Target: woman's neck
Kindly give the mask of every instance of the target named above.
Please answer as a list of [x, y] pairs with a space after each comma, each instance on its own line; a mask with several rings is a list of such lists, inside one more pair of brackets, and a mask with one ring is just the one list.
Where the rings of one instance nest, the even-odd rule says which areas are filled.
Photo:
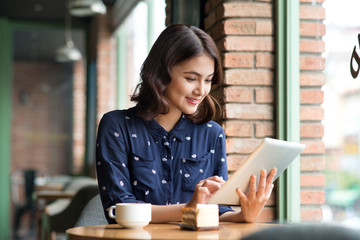
[[181, 112], [173, 113], [170, 112], [166, 114], [160, 114], [155, 117], [155, 119], [159, 125], [160, 125], [168, 132], [170, 132], [176, 125], [180, 118], [181, 118], [182, 114]]

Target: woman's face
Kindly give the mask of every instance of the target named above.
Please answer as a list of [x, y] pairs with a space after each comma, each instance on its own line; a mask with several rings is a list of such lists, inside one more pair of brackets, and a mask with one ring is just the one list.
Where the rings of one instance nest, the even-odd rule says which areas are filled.
[[199, 105], [207, 94], [209, 94], [214, 73], [214, 61], [207, 53], [193, 58], [175, 66], [171, 69], [171, 81], [165, 90], [165, 96], [168, 100], [170, 109], [170, 113], [182, 115], [182, 113], [189, 114], [193, 114], [197, 109]]

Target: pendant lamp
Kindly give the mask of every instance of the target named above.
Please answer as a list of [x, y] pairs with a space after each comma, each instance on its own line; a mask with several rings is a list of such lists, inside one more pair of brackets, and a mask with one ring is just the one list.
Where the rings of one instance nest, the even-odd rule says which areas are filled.
[[72, 39], [71, 26], [71, 17], [68, 10], [69, 10], [68, 5], [69, 4], [67, 4], [65, 12], [65, 43], [59, 47], [56, 51], [56, 55], [55, 60], [59, 62], [72, 62], [80, 60], [82, 56], [80, 52], [76, 47]]
[[103, 2], [102, 0], [72, 0], [70, 3], [70, 14], [74, 16], [80, 17], [84, 17], [97, 15], [101, 14], [102, 15], [106, 14], [106, 7]]

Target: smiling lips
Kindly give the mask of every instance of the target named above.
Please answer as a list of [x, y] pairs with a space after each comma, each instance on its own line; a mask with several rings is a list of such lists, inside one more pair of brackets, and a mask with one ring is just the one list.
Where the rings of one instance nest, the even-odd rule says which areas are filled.
[[197, 105], [200, 101], [200, 99], [196, 99], [188, 97], [186, 97], [186, 99], [190, 104]]

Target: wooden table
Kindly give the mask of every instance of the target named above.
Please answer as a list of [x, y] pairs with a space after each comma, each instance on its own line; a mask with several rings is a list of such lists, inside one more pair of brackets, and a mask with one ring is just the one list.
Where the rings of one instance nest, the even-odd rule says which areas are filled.
[[73, 191], [66, 191], [48, 190], [41, 190], [36, 192], [36, 197], [39, 201], [39, 199], [43, 199], [47, 201], [61, 199], [70, 199], [74, 197], [75, 196], [75, 192]]
[[179, 223], [157, 224], [150, 224], [142, 229], [123, 229], [119, 224], [89, 226], [72, 228], [66, 231], [67, 239], [70, 240], [95, 240], [132, 239], [206, 239], [239, 239], [249, 234], [269, 227], [276, 226], [276, 224], [256, 223], [251, 224], [243, 223], [227, 223], [221, 222], [219, 230], [203, 231], [192, 231], [180, 229]]

